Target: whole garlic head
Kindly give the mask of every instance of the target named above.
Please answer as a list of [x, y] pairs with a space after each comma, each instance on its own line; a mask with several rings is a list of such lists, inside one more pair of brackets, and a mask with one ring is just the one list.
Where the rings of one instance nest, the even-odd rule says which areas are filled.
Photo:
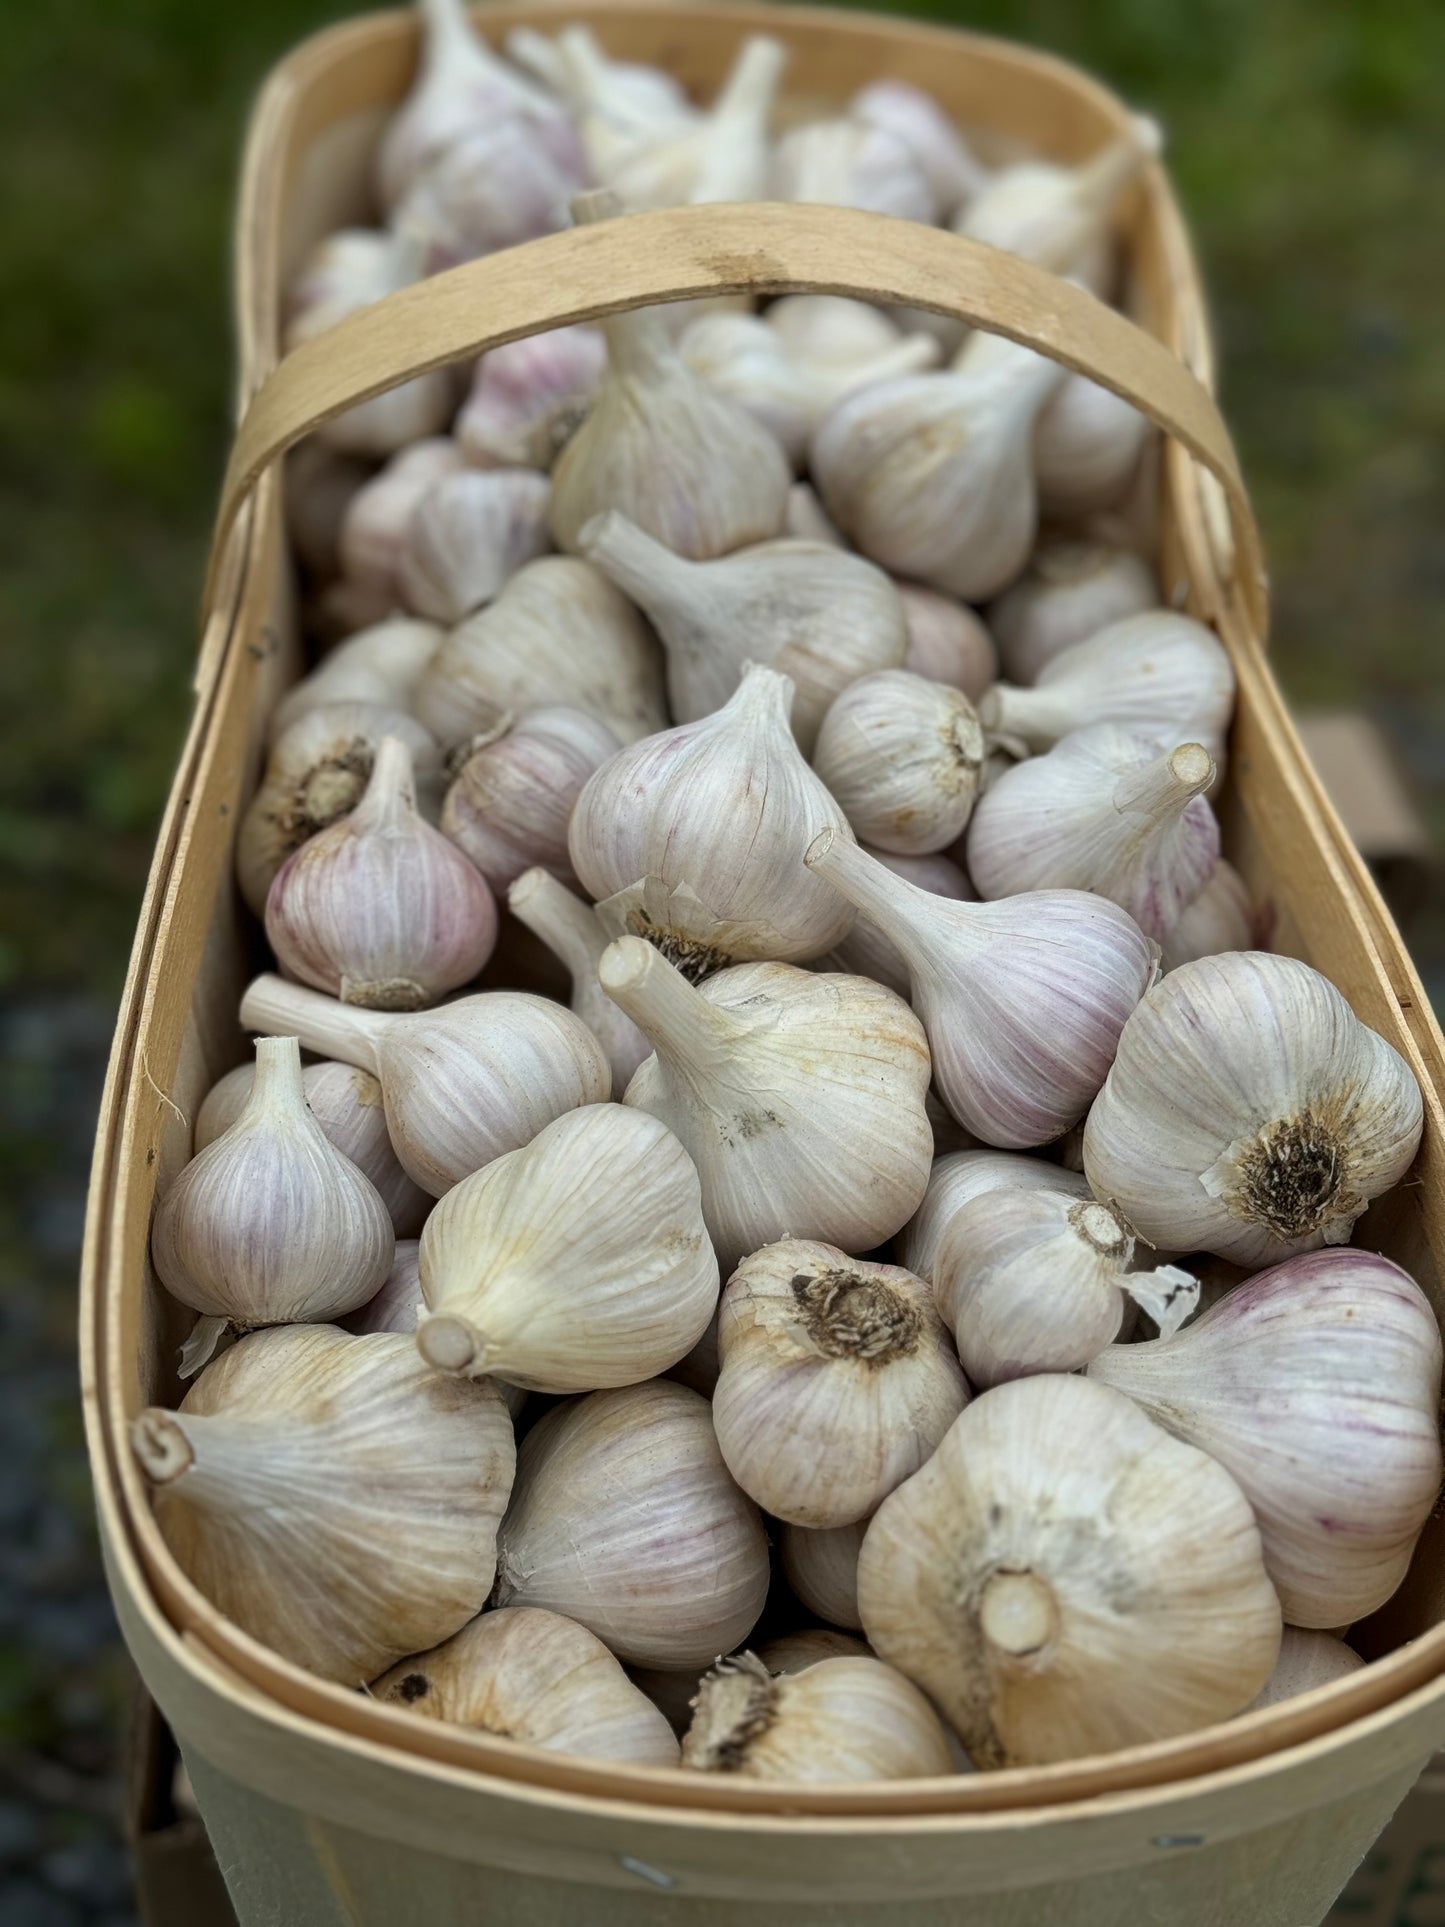
[[1034, 429], [1033, 452], [1042, 512], [1060, 519], [1083, 517], [1113, 507], [1126, 496], [1152, 428], [1149, 420], [1124, 399], [1082, 375], [1072, 374], [1062, 382], [1039, 415]]
[[981, 190], [990, 174], [969, 148], [960, 131], [931, 95], [907, 82], [890, 76], [869, 83], [850, 101], [850, 114], [891, 133], [907, 147], [932, 188], [941, 218], [948, 219]]
[[1084, 1176], [1038, 1157], [996, 1150], [962, 1150], [945, 1154], [935, 1159], [922, 1204], [898, 1238], [899, 1254], [910, 1270], [932, 1283], [941, 1247], [955, 1216], [973, 1199], [995, 1189], [1053, 1190], [1066, 1193], [1071, 1199], [1089, 1200], [1092, 1195]]
[[980, 617], [964, 603], [913, 583], [900, 582], [896, 585], [903, 604], [907, 628], [907, 651], [903, 666], [915, 675], [954, 686], [975, 703], [998, 675], [998, 658], [992, 637]]
[[318, 666], [283, 695], [269, 719], [269, 737], [274, 747], [304, 713], [345, 703], [409, 711], [421, 679], [443, 639], [443, 629], [432, 623], [401, 616], [385, 619], [351, 636], [325, 654]]
[[542, 555], [550, 545], [546, 522], [551, 491], [546, 475], [523, 467], [465, 471], [437, 480], [415, 507], [407, 525], [397, 572], [404, 601], [416, 613], [453, 626], [494, 598], [524, 564]]
[[837, 696], [824, 717], [813, 758], [815, 771], [840, 805], [859, 840], [877, 849], [913, 856], [939, 852], [956, 842], [967, 824], [980, 789], [985, 739], [973, 706], [960, 690], [898, 668], [857, 677]]
[[785, 1580], [802, 1605], [830, 1624], [861, 1632], [862, 1624], [857, 1605], [857, 1563], [867, 1525], [866, 1519], [834, 1528], [811, 1529], [787, 1523], [782, 1524], [779, 1539], [780, 1560]]
[[843, 116], [807, 123], [789, 130], [778, 143], [773, 158], [770, 188], [772, 198], [784, 201], [847, 206], [933, 225], [940, 215], [938, 195], [911, 147], [897, 133], [872, 120]]
[[991, 605], [987, 615], [1005, 675], [1014, 684], [1032, 685], [1052, 658], [1122, 619], [1160, 606], [1161, 596], [1151, 567], [1132, 550], [1098, 542], [1052, 537], [1040, 541], [1024, 574]]
[[580, 325], [566, 327], [523, 338], [488, 351], [477, 362], [471, 392], [454, 425], [457, 440], [468, 461], [477, 468], [514, 467], [547, 471], [588, 412], [606, 366], [606, 342], [599, 329]]
[[451, 436], [435, 436], [405, 446], [359, 488], [349, 504], [339, 534], [339, 556], [344, 577], [383, 598], [398, 611], [405, 605], [398, 572], [412, 515], [433, 484], [461, 471], [464, 465], [463, 450]]
[[480, 735], [454, 777], [443, 808], [441, 828], [496, 891], [503, 891], [527, 869], [540, 864], [564, 881], [572, 877], [567, 847], [568, 821], [585, 781], [621, 746], [608, 724], [582, 710], [556, 705], [532, 710], [495, 735]]

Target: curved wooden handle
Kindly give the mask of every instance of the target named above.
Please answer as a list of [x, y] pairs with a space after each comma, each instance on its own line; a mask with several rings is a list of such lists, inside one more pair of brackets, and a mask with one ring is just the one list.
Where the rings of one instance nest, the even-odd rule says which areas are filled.
[[523, 336], [645, 305], [715, 295], [821, 293], [920, 307], [999, 333], [1051, 357], [1121, 395], [1174, 437], [1217, 478], [1229, 503], [1243, 612], [1261, 638], [1267, 626], [1267, 590], [1259, 537], [1228, 431], [1206, 389], [1164, 345], [1087, 292], [1013, 256], [940, 229], [842, 207], [774, 203], [687, 206], [640, 213], [566, 231], [470, 262], [399, 291], [301, 345], [280, 363], [257, 391], [240, 425], [225, 475], [206, 592], [208, 609], [228, 539], [242, 504], [267, 467], [308, 433], [347, 408], [429, 369], [466, 359]]

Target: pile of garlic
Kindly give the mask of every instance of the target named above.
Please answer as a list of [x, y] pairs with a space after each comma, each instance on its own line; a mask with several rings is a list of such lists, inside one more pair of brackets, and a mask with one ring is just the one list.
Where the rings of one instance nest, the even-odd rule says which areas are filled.
[[[1363, 1663], [1339, 1636], [1395, 1591], [1440, 1484], [1440, 1338], [1426, 1297], [1398, 1266], [1348, 1242], [1367, 1205], [1406, 1175], [1421, 1134], [1421, 1096], [1403, 1060], [1307, 965], [1253, 949], [1253, 909], [1213, 814], [1234, 697], [1230, 660], [1209, 628], [1163, 607], [1151, 567], [1154, 449], [1145, 422], [1107, 393], [1010, 343], [848, 301], [800, 298], [627, 313], [484, 355], [463, 401], [442, 371], [355, 408], [294, 458], [288, 499], [321, 656], [274, 714], [267, 767], [238, 835], [238, 879], [276, 958], [240, 1006], [256, 1059], [221, 1078], [195, 1120], [195, 1156], [159, 1199], [151, 1247], [160, 1282], [193, 1313], [180, 1409], [142, 1412], [132, 1432], [163, 1534], [188, 1576], [245, 1635], [381, 1704], [563, 1753], [779, 1781], [863, 1781], [1058, 1761], [1177, 1735], [1341, 1676]], [[507, 63], [474, 37], [457, 0], [427, 0], [423, 67], [376, 157], [384, 229], [332, 236], [293, 287], [293, 340], [424, 270], [628, 207], [771, 194], [944, 223], [1112, 293], [1117, 205], [1157, 142], [1147, 124], [1081, 168], [982, 164], [925, 94], [883, 79], [836, 116], [771, 137], [783, 49], [756, 38], [706, 112], [659, 71], [609, 61], [586, 29], [512, 34]]]

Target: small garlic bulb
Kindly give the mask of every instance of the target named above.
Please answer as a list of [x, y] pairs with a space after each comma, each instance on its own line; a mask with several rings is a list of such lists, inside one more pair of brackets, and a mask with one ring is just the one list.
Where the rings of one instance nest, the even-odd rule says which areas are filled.
[[[906, 999], [911, 995], [911, 981], [908, 966], [888, 937], [866, 916], [858, 913], [845, 937], [814, 967], [873, 979]], [[920, 888], [937, 895], [963, 901], [977, 901], [977, 897], [963, 871], [945, 855], [905, 856], [874, 850], [869, 852], [885, 867]]]
[[1226, 859], [1220, 859], [1203, 887], [1161, 936], [1162, 965], [1166, 972], [1193, 960], [1223, 952], [1250, 949], [1254, 944], [1254, 918], [1248, 888], [1241, 876]]
[[[804, 1628], [771, 1640], [759, 1647], [757, 1657], [773, 1676], [798, 1673], [826, 1659], [872, 1657], [866, 1643], [850, 1634], [819, 1626]], [[853, 1532], [852, 1527], [842, 1531]]]
[[463, 449], [449, 435], [428, 438], [402, 448], [354, 494], [343, 521], [339, 539], [339, 557], [344, 575], [351, 582], [373, 591], [394, 609], [404, 606], [399, 570], [412, 515], [434, 484], [464, 469]]
[[745, 1257], [726, 1285], [719, 1309], [720, 1375], [713, 1398], [713, 1419], [723, 1457], [737, 1483], [768, 1512], [799, 1527], [846, 1526], [866, 1517], [925, 1461], [968, 1401], [969, 1389], [926, 1283], [898, 1267], [855, 1260], [833, 1245], [788, 1238]]
[[437, 1380], [418, 1357], [413, 1340], [392, 1333], [356, 1337], [330, 1327], [295, 1326], [244, 1337], [206, 1369], [175, 1412], [149, 1407], [131, 1425], [132, 1448], [149, 1481], [159, 1530], [188, 1578], [228, 1619], [286, 1659], [347, 1687], [361, 1687], [396, 1660], [446, 1639], [480, 1611], [494, 1580], [496, 1531], [512, 1485], [515, 1459], [511, 1422], [499, 1394], [489, 1386]]
[[757, 1509], [733, 1483], [719, 1452], [706, 1399], [665, 1379], [572, 1399], [551, 1411], [529, 1433], [520, 1452], [512, 1503], [499, 1535], [496, 1605], [537, 1605], [585, 1624], [621, 1661], [671, 1670], [703, 1667], [744, 1640], [764, 1607], [769, 1581], [767, 1542]]
[[992, 604], [987, 615], [1005, 675], [1011, 682], [1030, 686], [1054, 657], [1111, 625], [1160, 605], [1159, 589], [1152, 570], [1142, 558], [1130, 550], [1099, 543], [1052, 537], [1040, 541], [1025, 573]]
[[397, 575], [405, 602], [414, 612], [452, 626], [494, 598], [522, 565], [542, 555], [550, 545], [546, 522], [551, 491], [546, 475], [523, 467], [464, 471], [435, 482], [415, 508], [407, 526]]
[[558, 1753], [659, 1767], [678, 1765], [679, 1745], [665, 1717], [629, 1678], [601, 1641], [584, 1627], [556, 1613], [522, 1607], [483, 1613], [434, 1650], [405, 1659], [370, 1686], [370, 1698], [426, 1718], [462, 1725]]
[[625, 1103], [656, 1115], [675, 1132], [699, 1168], [707, 1227], [726, 1269], [765, 1244], [797, 1233], [856, 1251], [872, 1249], [907, 1221], [926, 1188], [933, 1142], [924, 1107], [930, 1065], [922, 1027], [900, 997], [867, 979], [815, 974], [784, 964], [738, 965], [694, 986], [650, 944], [625, 936], [605, 952], [598, 970], [603, 987], [657, 1047], [628, 1085]]
[[612, 931], [643, 935], [693, 977], [746, 958], [804, 961], [822, 954], [842, 938], [852, 919], [850, 909], [804, 868], [800, 854], [812, 829], [826, 822], [848, 837], [845, 816], [802, 757], [789, 725], [793, 691], [792, 678], [760, 665], [747, 665], [735, 693], [719, 711], [628, 746], [602, 766], [582, 789], [570, 821], [569, 848], [573, 868]]
[[1172, 1439], [1127, 1400], [1088, 1379], [1050, 1374], [1013, 1381], [974, 1400], [921, 1471], [885, 1501], [867, 1530], [858, 1566], [859, 1606], [873, 1648], [931, 1694], [979, 1769], [1048, 1764], [1171, 1737], [1242, 1711], [1271, 1674], [1281, 1642], [1280, 1605], [1266, 1575], [1258, 1530], [1246, 1498], [1228, 1472], [1205, 1453]]
[[427, 271], [433, 273], [559, 230], [565, 226], [568, 200], [590, 177], [579, 150], [560, 157], [537, 138], [535, 125], [518, 116], [498, 115], [459, 131], [417, 176], [392, 218], [397, 229], [418, 231], [428, 238]]
[[930, 94], [900, 79], [884, 78], [869, 83], [850, 101], [850, 114], [894, 135], [909, 151], [929, 182], [938, 207], [938, 218], [948, 219], [979, 192], [989, 178], [989, 172], [971, 151], [957, 127]]
[[676, 1138], [653, 1118], [618, 1105], [600, 1104], [569, 1112], [546, 1127], [528, 1145], [493, 1161], [448, 1191], [427, 1220], [421, 1241], [420, 1274], [427, 1308], [416, 1329], [421, 1353], [437, 1370], [474, 1377], [493, 1374], [531, 1390], [568, 1394], [630, 1384], [658, 1375], [683, 1357], [706, 1327], [718, 1302], [719, 1272], [703, 1220], [697, 1171]]
[[920, 890], [832, 831], [824, 831], [809, 845], [804, 861], [883, 931], [909, 966], [915, 1001], [928, 1035], [937, 1090], [955, 1118], [987, 1144], [1018, 1150], [1047, 1143], [1078, 1121], [1101, 1086], [1117, 1049], [1120, 1032], [1154, 974], [1153, 948], [1133, 921], [1113, 903], [1075, 891], [1049, 890], [995, 903], [960, 903]]
[[495, 991], [459, 998], [430, 1011], [399, 1013], [352, 1007], [272, 975], [253, 981], [241, 1002], [241, 1023], [249, 1029], [282, 1028], [296, 1033], [308, 1049], [362, 1066], [380, 1079], [389, 1134], [403, 1168], [421, 1188], [436, 1197], [492, 1160], [531, 1141], [553, 1119], [580, 1106], [606, 1100], [611, 1074], [601, 1047], [582, 1021], [549, 999], [521, 992]]
[[682, 1764], [695, 1770], [775, 1782], [813, 1784], [933, 1777], [954, 1771], [947, 1733], [924, 1695], [897, 1670], [871, 1657], [823, 1659], [799, 1672], [773, 1675], [756, 1655], [746, 1652], [720, 1661], [700, 1684], [694, 1718], [682, 1742]]
[[1066, 377], [1037, 417], [1033, 438], [1033, 456], [1041, 509], [1045, 514], [1063, 519], [1086, 516], [1114, 506], [1126, 495], [1152, 428], [1149, 420], [1118, 395], [1077, 373]]
[[294, 1035], [258, 1038], [254, 1084], [238, 1119], [186, 1165], [161, 1198], [152, 1226], [151, 1251], [156, 1270], [171, 1295], [202, 1314], [243, 1328], [327, 1320], [360, 1306], [378, 1291], [393, 1261], [394, 1235], [387, 1208], [368, 1178], [333, 1146], [306, 1104], [298, 1043]]
[[[656, 309], [641, 309], [610, 316], [601, 323], [608, 344], [608, 364], [591, 412], [559, 456], [552, 474], [551, 530], [558, 547], [575, 553], [581, 528], [596, 514], [615, 508], [677, 553], [702, 561], [777, 534], [782, 527], [791, 472], [779, 443], [748, 411], [695, 376], [678, 354]], [[614, 195], [599, 193], [574, 201], [574, 214], [581, 221], [606, 219], [622, 211]]]
[[566, 839], [572, 809], [586, 781], [621, 745], [605, 722], [579, 709], [555, 706], [533, 709], [496, 737], [481, 736], [456, 774], [442, 812], [441, 827], [494, 889], [502, 891], [532, 865], [541, 865], [563, 880], [572, 877]]
[[939, 201], [931, 182], [911, 147], [892, 130], [871, 120], [840, 116], [793, 127], [777, 143], [772, 162], [770, 198], [784, 201], [847, 206], [933, 225], [940, 217]]
[[893, 668], [855, 679], [831, 704], [820, 729], [813, 759], [815, 771], [840, 805], [856, 835], [870, 846], [906, 856], [940, 852], [958, 840], [968, 822], [979, 790], [984, 753], [984, 737], [973, 704], [955, 687]]
[[1442, 1471], [1439, 1419], [1442, 1349], [1436, 1318], [1424, 1293], [1400, 1267], [1372, 1253], [1341, 1249], [1298, 1256], [1241, 1283], [1198, 1320], [1170, 1338], [1110, 1348], [1089, 1367], [1090, 1378], [1125, 1393], [1167, 1429], [1213, 1456], [1237, 1478], [1259, 1521], [1268, 1568], [1290, 1624], [1313, 1629], [1344, 1626], [1373, 1612], [1392, 1595], [1405, 1575], [1417, 1538], [1437, 1499]]
[[546, 704], [562, 704], [593, 713], [625, 743], [667, 726], [661, 651], [646, 623], [626, 597], [598, 571], [580, 559], [557, 556], [527, 564], [508, 581], [495, 601], [447, 634], [417, 686], [415, 714], [449, 748], [494, 725], [499, 706], [520, 712]]
[[1234, 952], [1181, 965], [1151, 990], [1123, 1030], [1115, 1063], [1087, 1122], [1084, 1164], [1094, 1194], [1121, 1209], [1138, 1233], [1161, 1249], [1209, 1251], [1252, 1267], [1346, 1240], [1368, 1203], [1404, 1177], [1421, 1139], [1423, 1109], [1419, 1087], [1407, 1064], [1386, 1040], [1359, 1022], [1340, 993], [1321, 974], [1296, 959], [1255, 952]]
[[1084, 1176], [1039, 1158], [1012, 1152], [983, 1149], [952, 1152], [936, 1158], [922, 1204], [896, 1241], [901, 1260], [912, 1272], [932, 1283], [940, 1250], [956, 1214], [976, 1197], [1001, 1188], [1059, 1191], [1078, 1201], [1092, 1198]]
[[708, 113], [640, 133], [635, 128], [606, 127], [593, 115], [587, 125], [588, 144], [598, 175], [631, 208], [663, 207], [691, 202], [754, 201], [766, 198], [769, 161], [768, 125], [787, 56], [782, 43], [768, 36], [749, 36]]
[[513, 916], [538, 936], [566, 966], [572, 978], [571, 1009], [586, 1023], [606, 1053], [612, 1069], [612, 1096], [620, 1102], [631, 1078], [643, 1061], [652, 1054], [652, 1044], [602, 989], [597, 968], [610, 940], [594, 908], [572, 893], [548, 871], [539, 867], [528, 870], [508, 888], [507, 901]]
[[391, 1270], [377, 1293], [363, 1305], [340, 1321], [344, 1329], [359, 1335], [377, 1332], [396, 1332], [414, 1336], [422, 1304], [419, 1270], [419, 1239], [411, 1238], [397, 1241]]
[[606, 366], [606, 343], [599, 329], [579, 325], [556, 329], [504, 344], [484, 354], [477, 362], [471, 392], [457, 419], [454, 432], [468, 462], [478, 468], [516, 467], [547, 471], [588, 412]]
[[862, 1631], [857, 1603], [857, 1563], [868, 1521], [864, 1519], [840, 1526], [816, 1530], [783, 1522], [779, 1536], [780, 1559], [784, 1578], [801, 1603], [831, 1625]]
[[421, 678], [443, 640], [443, 630], [434, 624], [402, 616], [382, 621], [346, 639], [324, 656], [318, 666], [283, 695], [272, 714], [268, 732], [273, 745], [306, 713], [342, 703], [358, 703], [405, 711], [410, 709]]
[[954, 686], [975, 703], [998, 676], [998, 659], [993, 640], [981, 618], [970, 608], [953, 598], [906, 581], [895, 584], [903, 604], [907, 630], [907, 648], [903, 666], [915, 675]]
[[1247, 1710], [1256, 1711], [1349, 1676], [1362, 1668], [1366, 1662], [1339, 1637], [1329, 1632], [1305, 1630], [1285, 1625], [1279, 1659], [1268, 1682]]
[[417, 1010], [477, 976], [496, 943], [497, 913], [490, 891], [476, 868], [417, 812], [409, 749], [401, 738], [385, 737], [379, 744], [367, 790], [352, 812], [312, 838], [288, 858], [270, 885], [265, 912], [266, 933], [282, 967], [298, 979], [350, 1003], [382, 1010]]
[[666, 648], [669, 707], [678, 724], [697, 721], [726, 705], [750, 662], [766, 665], [791, 678], [796, 687], [791, 720], [801, 749], [809, 754], [828, 704], [858, 676], [902, 663], [907, 625], [900, 597], [886, 575], [863, 558], [816, 543], [779, 540], [750, 547], [713, 561], [694, 562], [676, 555], [618, 513], [609, 512], [588, 523], [578, 536], [583, 553], [648, 615]]

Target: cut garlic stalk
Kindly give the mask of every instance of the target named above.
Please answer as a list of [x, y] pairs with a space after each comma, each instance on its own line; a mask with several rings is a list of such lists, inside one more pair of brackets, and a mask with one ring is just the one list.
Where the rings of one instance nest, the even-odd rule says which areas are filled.
[[493, 599], [524, 564], [541, 556], [551, 546], [546, 525], [550, 491], [547, 476], [527, 468], [497, 468], [488, 470], [467, 470], [436, 481], [417, 505], [407, 525], [398, 566], [398, 580], [406, 605], [418, 614], [453, 626]]
[[968, 822], [979, 790], [984, 753], [984, 737], [973, 704], [957, 689], [898, 668], [860, 676], [838, 695], [824, 717], [813, 758], [816, 773], [839, 803], [859, 840], [878, 849], [913, 857], [942, 851], [958, 839]]
[[[908, 967], [894, 945], [869, 918], [859, 913], [842, 941], [816, 964], [815, 968], [871, 978], [905, 998], [912, 994]], [[903, 856], [883, 851], [870, 851], [883, 866], [928, 892], [956, 900], [977, 901], [976, 894], [961, 869], [945, 855]]]
[[592, 906], [579, 898], [543, 868], [527, 870], [507, 891], [508, 906], [514, 917], [536, 934], [566, 966], [572, 978], [571, 1008], [585, 1022], [601, 1044], [612, 1067], [612, 1096], [620, 1101], [634, 1072], [652, 1053], [653, 1045], [601, 987], [597, 965], [611, 940]]

